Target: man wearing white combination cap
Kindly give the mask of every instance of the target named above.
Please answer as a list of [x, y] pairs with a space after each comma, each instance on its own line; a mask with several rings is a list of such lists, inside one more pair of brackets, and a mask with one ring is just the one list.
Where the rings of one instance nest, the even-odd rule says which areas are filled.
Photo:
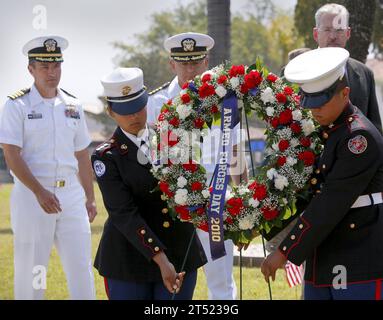
[[290, 232], [281, 243], [278, 250], [268, 256], [261, 267], [267, 282], [271, 276], [274, 281], [276, 270], [288, 260], [298, 266], [306, 260], [304, 291], [304, 299], [313, 300], [382, 300], [383, 258], [383, 221], [382, 217], [383, 209], [383, 138], [378, 130], [350, 100], [350, 90], [345, 73], [349, 53], [346, 49], [333, 47], [313, 50], [302, 54], [289, 62], [285, 70], [286, 79], [301, 86], [301, 105], [305, 108], [309, 108], [321, 127], [324, 149], [315, 171], [317, 183], [316, 193]]
[[[175, 76], [172, 81], [167, 83], [155, 90], [149, 93], [148, 110], [148, 123], [155, 123], [160, 113], [161, 108], [168, 100], [176, 97], [182, 90], [182, 86], [190, 80], [199, 75], [203, 74], [208, 69], [208, 51], [214, 47], [214, 41], [210, 36], [203, 34], [190, 32], [175, 35], [166, 39], [164, 45], [170, 56], [169, 64]], [[207, 282], [209, 299], [216, 300], [236, 300], [237, 290], [233, 275], [233, 243], [230, 239], [225, 241], [225, 246], [226, 256], [213, 261], [211, 258], [209, 237], [209, 233], [197, 228], [197, 234], [200, 239], [208, 258], [208, 262], [204, 267]], [[207, 172], [207, 183], [210, 183], [218, 157], [218, 146], [220, 134], [220, 125], [212, 125], [203, 139], [201, 164], [204, 166]], [[239, 124], [233, 130], [233, 145], [237, 145], [239, 137]], [[234, 168], [241, 172], [237, 175], [232, 177], [235, 182], [239, 183], [239, 175], [244, 171], [240, 168]], [[233, 162], [241, 163], [233, 157]], [[244, 166], [245, 160], [242, 163]]]
[[87, 148], [91, 141], [88, 133], [83, 110], [78, 99], [58, 87], [61, 76], [62, 51], [68, 47], [68, 40], [55, 36], [34, 38], [23, 47], [23, 53], [29, 57], [28, 70], [35, 80], [31, 88], [21, 90], [10, 96], [0, 112], [0, 142], [3, 148], [6, 161], [14, 178], [15, 183], [11, 196], [11, 221], [14, 237], [15, 299], [42, 299], [46, 288], [46, 273], [52, 246], [56, 244], [66, 276], [71, 299], [95, 299], [95, 293], [91, 257], [91, 243], [90, 224], [97, 214], [93, 189], [93, 175]]

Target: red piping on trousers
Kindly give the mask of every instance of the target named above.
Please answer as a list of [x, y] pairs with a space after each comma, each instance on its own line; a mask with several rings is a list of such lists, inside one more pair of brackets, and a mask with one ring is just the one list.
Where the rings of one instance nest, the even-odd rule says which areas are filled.
[[105, 289], [108, 299], [109, 301], [110, 299], [109, 290], [108, 281], [107, 283], [107, 278], [104, 277], [104, 283]]

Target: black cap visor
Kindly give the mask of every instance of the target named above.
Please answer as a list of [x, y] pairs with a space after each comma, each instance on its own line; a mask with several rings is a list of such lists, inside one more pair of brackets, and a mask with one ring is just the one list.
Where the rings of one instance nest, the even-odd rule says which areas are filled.
[[338, 79], [335, 83], [328, 88], [323, 91], [315, 93], [307, 93], [302, 90], [301, 91], [301, 106], [305, 108], [312, 109], [321, 107], [325, 104], [331, 100], [335, 93], [339, 81]]

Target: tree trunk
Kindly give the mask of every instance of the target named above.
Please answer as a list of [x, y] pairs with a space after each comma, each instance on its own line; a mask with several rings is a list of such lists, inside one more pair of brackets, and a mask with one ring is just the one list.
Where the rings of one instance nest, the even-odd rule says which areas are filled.
[[350, 17], [351, 37], [347, 45], [347, 49], [349, 50], [351, 57], [352, 57], [364, 63], [366, 60], [368, 53], [368, 49], [371, 42], [373, 29], [374, 19], [376, 4], [376, 0], [366, 0], [362, 1], [356, 0], [346, 0], [345, 3], [346, 8], [350, 11]]
[[230, 59], [231, 39], [231, 34], [230, 30], [231, 26], [230, 9], [230, 0], [207, 0], [208, 24], [208, 34], [215, 40], [215, 44], [214, 48], [210, 51], [209, 60], [209, 66], [213, 67], [226, 61]]

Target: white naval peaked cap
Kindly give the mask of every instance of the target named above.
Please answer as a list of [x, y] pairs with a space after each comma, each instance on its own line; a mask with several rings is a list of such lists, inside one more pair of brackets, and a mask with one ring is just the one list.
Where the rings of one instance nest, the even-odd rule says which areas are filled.
[[290, 82], [299, 84], [303, 93], [302, 106], [310, 108], [320, 107], [329, 101], [335, 92], [337, 81], [342, 79], [346, 71], [346, 64], [349, 57], [349, 52], [343, 48], [335, 47], [327, 47], [325, 48], [320, 48], [306, 52], [292, 59], [287, 65], [284, 71], [285, 78]]
[[109, 102], [113, 111], [119, 114], [124, 115], [136, 113], [145, 107], [147, 103], [148, 97], [144, 84], [143, 73], [140, 68], [124, 68], [118, 67], [109, 74], [103, 77], [101, 81], [104, 88], [104, 95]]
[[191, 32], [187, 32], [172, 36], [168, 38], [164, 41], [164, 47], [170, 54], [173, 59], [177, 61], [196, 61], [205, 58], [208, 53], [208, 51], [214, 47], [214, 39], [208, 35], [199, 33]]
[[62, 51], [66, 49], [69, 45], [68, 41], [64, 38], [59, 36], [52, 35], [50, 36], [43, 36], [37, 37], [27, 42], [23, 47], [22, 51], [24, 55], [28, 56], [29, 59], [32, 60], [44, 62], [63, 62]]

